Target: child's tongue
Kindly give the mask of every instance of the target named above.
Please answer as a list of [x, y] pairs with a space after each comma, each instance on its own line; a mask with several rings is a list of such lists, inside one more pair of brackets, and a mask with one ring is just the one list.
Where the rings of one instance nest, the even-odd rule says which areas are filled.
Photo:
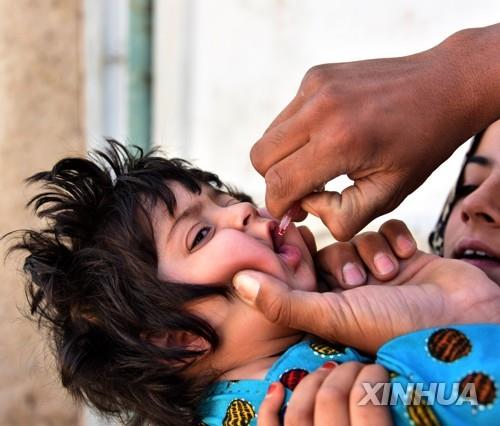
[[302, 256], [300, 249], [293, 245], [287, 244], [282, 244], [277, 251], [279, 255], [290, 269], [294, 271], [296, 270], [300, 263]]

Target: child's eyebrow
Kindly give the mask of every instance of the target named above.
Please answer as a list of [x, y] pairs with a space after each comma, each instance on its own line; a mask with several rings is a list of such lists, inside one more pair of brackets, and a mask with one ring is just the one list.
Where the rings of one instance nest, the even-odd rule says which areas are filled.
[[188, 207], [176, 218], [174, 218], [174, 221], [167, 234], [166, 238], [167, 242], [174, 230], [178, 224], [189, 217], [200, 213], [202, 209], [202, 201], [200, 200], [196, 200]]

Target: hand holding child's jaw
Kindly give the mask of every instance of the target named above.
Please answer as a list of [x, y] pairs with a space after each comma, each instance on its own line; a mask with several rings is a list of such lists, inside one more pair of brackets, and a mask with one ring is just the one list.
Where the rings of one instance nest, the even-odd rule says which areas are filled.
[[272, 321], [309, 332], [331, 341], [337, 341], [373, 353], [384, 343], [396, 336], [419, 329], [444, 324], [500, 321], [500, 293], [497, 286], [481, 271], [464, 263], [418, 252], [412, 258], [401, 263], [399, 276], [382, 286], [374, 277], [368, 281], [368, 285], [337, 293], [315, 293], [292, 290], [275, 278], [253, 271], [244, 271], [236, 275], [234, 284], [237, 291]]

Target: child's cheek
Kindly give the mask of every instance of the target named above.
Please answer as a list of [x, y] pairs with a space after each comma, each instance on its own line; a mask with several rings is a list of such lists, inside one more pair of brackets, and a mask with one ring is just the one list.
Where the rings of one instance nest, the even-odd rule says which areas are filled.
[[228, 232], [221, 232], [220, 235], [215, 236], [206, 247], [200, 250], [195, 269], [200, 272], [197, 277], [197, 281], [209, 283], [218, 283], [231, 281], [232, 277], [238, 272], [244, 269], [253, 269], [268, 273], [280, 278], [285, 279], [286, 277], [280, 264], [275, 254], [271, 249], [255, 239], [240, 233]]

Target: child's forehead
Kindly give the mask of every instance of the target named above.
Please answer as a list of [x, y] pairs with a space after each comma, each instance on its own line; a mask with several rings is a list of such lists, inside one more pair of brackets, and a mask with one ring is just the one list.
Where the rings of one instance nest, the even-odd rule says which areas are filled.
[[[170, 209], [165, 201], [160, 198], [156, 199], [152, 208], [151, 215], [154, 223], [159, 221], [163, 224], [175, 221], [187, 209], [194, 205], [216, 199], [222, 196], [230, 196], [228, 193], [203, 182], [198, 182], [200, 191], [192, 190], [179, 181], [167, 180], [165, 184], [173, 194], [175, 202], [170, 204]], [[170, 213], [172, 210], [173, 214]]]
[[183, 216], [196, 216], [203, 208], [206, 203], [215, 201], [222, 197], [226, 196], [230, 197], [230, 194], [205, 183], [199, 183], [200, 191], [194, 191], [177, 181], [166, 181], [165, 183], [173, 194], [175, 199], [175, 204], [172, 215], [166, 203], [160, 198], [155, 201], [150, 213], [154, 237], [156, 241], [167, 241], [170, 231], [176, 222], [180, 220]]
[[[202, 182], [197, 182], [200, 189], [199, 191], [195, 190], [194, 191], [179, 181], [168, 180], [164, 183], [173, 193], [175, 200], [174, 216], [176, 216], [185, 206], [197, 201], [201, 198], [207, 200], [216, 198], [223, 195], [228, 195], [228, 193], [212, 186], [212, 185]], [[168, 209], [164, 202], [160, 202], [163, 209]]]

